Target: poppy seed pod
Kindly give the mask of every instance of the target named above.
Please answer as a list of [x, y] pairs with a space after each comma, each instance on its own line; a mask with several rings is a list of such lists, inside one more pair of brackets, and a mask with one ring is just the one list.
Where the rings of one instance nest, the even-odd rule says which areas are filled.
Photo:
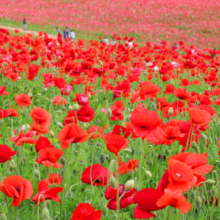
[[211, 179], [207, 179], [205, 182], [206, 183], [209, 185], [214, 185], [216, 182], [215, 181]]
[[111, 187], [115, 189], [116, 187], [116, 180], [112, 175], [110, 178], [110, 183]]
[[48, 220], [49, 216], [49, 211], [46, 206], [44, 208], [43, 206], [42, 215], [43, 220]]
[[73, 108], [76, 112], [79, 108], [79, 105], [78, 104], [74, 104], [73, 107]]
[[125, 184], [125, 191], [128, 191], [132, 189], [133, 187], [134, 189], [135, 181], [133, 180], [128, 180]]
[[168, 110], [169, 117], [170, 116], [172, 116], [174, 111], [172, 107], [171, 106]]
[[3, 212], [0, 216], [0, 220], [7, 220], [7, 218], [5, 214]]
[[145, 171], [145, 175], [148, 177], [152, 177], [152, 173], [150, 171], [146, 170]]
[[99, 157], [100, 163], [103, 165], [105, 163], [106, 157], [105, 159], [105, 154], [103, 153], [101, 153]]
[[199, 210], [201, 208], [202, 204], [202, 200], [200, 196], [196, 196], [195, 201], [197, 210], [198, 209]]
[[9, 170], [12, 171], [15, 169], [15, 164], [14, 160], [11, 160], [9, 164]]

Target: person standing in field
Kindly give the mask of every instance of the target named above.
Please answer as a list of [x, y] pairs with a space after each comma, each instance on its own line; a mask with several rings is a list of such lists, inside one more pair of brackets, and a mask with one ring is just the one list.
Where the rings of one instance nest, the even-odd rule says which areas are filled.
[[68, 27], [66, 27], [66, 32], [65, 30], [66, 34], [66, 39], [69, 39], [69, 36], [70, 32]]
[[27, 30], [27, 25], [26, 18], [23, 19], [24, 30]]
[[58, 35], [61, 35], [61, 31], [60, 28], [56, 27], [56, 29], [58, 33]]
[[70, 35], [72, 40], [75, 41], [75, 34], [74, 30], [71, 30]]

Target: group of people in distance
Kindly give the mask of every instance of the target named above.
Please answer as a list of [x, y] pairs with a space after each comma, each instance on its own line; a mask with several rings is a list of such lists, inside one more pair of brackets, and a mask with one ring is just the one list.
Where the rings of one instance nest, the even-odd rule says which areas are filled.
[[[63, 30], [63, 36], [64, 40], [66, 40], [70, 39], [74, 41], [75, 41], [75, 33], [73, 29], [71, 30], [70, 31], [68, 27], [67, 26], [65, 30]], [[58, 31], [58, 36], [62, 36], [61, 29], [57, 27], [56, 26], [57, 33]]]

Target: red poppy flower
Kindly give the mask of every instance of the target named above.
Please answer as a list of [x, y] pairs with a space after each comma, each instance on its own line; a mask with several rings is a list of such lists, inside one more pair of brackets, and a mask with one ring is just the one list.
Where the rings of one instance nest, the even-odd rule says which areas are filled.
[[18, 151], [12, 151], [11, 148], [6, 145], [0, 145], [0, 163], [4, 163], [9, 160], [11, 160], [11, 157], [15, 155], [17, 152]]
[[[131, 133], [131, 129], [130, 131], [127, 127], [126, 128], [122, 126], [116, 125], [115, 125], [113, 129], [113, 133], [116, 134], [121, 134], [123, 137], [127, 139]], [[126, 122], [126, 126], [128, 124], [128, 122]]]
[[140, 91], [140, 95], [141, 99], [146, 100], [148, 98], [155, 98], [157, 94], [161, 89], [160, 87], [155, 85], [151, 82], [149, 81], [145, 81], [141, 86]]
[[[109, 182], [110, 176], [113, 175], [114, 177], [114, 174], [109, 170], [105, 168], [98, 164], [94, 164], [93, 166], [92, 164], [92, 171], [91, 175], [92, 179], [92, 182], [94, 186], [105, 186], [110, 183]], [[81, 180], [82, 182], [87, 184], [91, 184], [91, 180], [90, 175], [91, 166], [90, 166], [85, 169], [85, 170], [82, 174]]]
[[202, 126], [206, 125], [210, 122], [212, 121], [210, 113], [204, 110], [202, 110], [198, 108], [189, 108], [188, 110], [190, 117], [190, 119], [191, 123]]
[[73, 211], [72, 215], [71, 220], [100, 220], [102, 216], [102, 214], [101, 210], [99, 210], [95, 211], [94, 207], [91, 205], [87, 203], [79, 203], [79, 204], [75, 210], [76, 211]]
[[118, 154], [119, 151], [128, 147], [128, 145], [129, 141], [124, 138], [123, 136], [117, 134], [111, 133], [113, 134], [106, 134], [105, 137], [106, 144], [109, 151], [115, 154]]
[[169, 145], [174, 142], [174, 141], [179, 140], [185, 135], [181, 133], [179, 127], [177, 126], [165, 125], [161, 127], [165, 134], [164, 139], [163, 145], [164, 144], [165, 145]]
[[202, 175], [207, 174], [213, 169], [213, 166], [206, 164], [208, 163], [207, 156], [201, 154], [195, 153], [179, 153], [179, 154], [171, 156], [168, 162], [173, 159], [176, 160], [180, 161], [184, 163], [189, 166], [192, 170], [194, 174], [198, 175]]
[[5, 91], [6, 87], [5, 86], [1, 87], [0, 85], [0, 96], [3, 95], [10, 95], [8, 94], [10, 93]]
[[16, 145], [19, 146], [23, 145], [25, 143], [34, 144], [38, 141], [36, 139], [32, 138], [35, 134], [35, 133], [36, 132], [32, 131], [25, 133], [21, 130], [19, 136], [14, 137], [10, 138], [11, 143], [12, 142], [16, 142]]
[[[103, 133], [103, 128], [101, 127], [99, 127], [95, 125], [91, 126], [87, 131], [88, 134], [93, 134], [89, 137], [93, 140], [93, 139], [97, 139], [99, 137], [103, 139], [104, 138]], [[91, 133], [96, 133], [94, 134]]]
[[51, 166], [56, 168], [60, 168], [63, 166], [57, 163], [57, 162], [59, 158], [63, 155], [63, 151], [59, 149], [51, 147], [46, 147], [48, 148], [42, 149], [39, 151], [39, 156], [36, 160], [36, 161], [38, 164], [42, 164], [47, 167], [51, 167]]
[[123, 81], [125, 82], [122, 82], [113, 89], [113, 96], [116, 98], [121, 96], [122, 94], [124, 97], [128, 97], [131, 89], [131, 83], [129, 82]]
[[[119, 184], [119, 191], [120, 203], [119, 205], [120, 209], [125, 208], [134, 203], [134, 195], [137, 192], [135, 188], [133, 188], [130, 190], [126, 192], [125, 191], [125, 185], [121, 184]], [[108, 201], [110, 199], [109, 203], [108, 203], [107, 207], [112, 210], [116, 210], [117, 208], [117, 190], [110, 186], [109, 185], [106, 189], [105, 193], [105, 197]], [[122, 194], [125, 193], [124, 195]]]
[[34, 107], [30, 113], [31, 116], [34, 121], [30, 126], [30, 127], [32, 131], [36, 131], [45, 134], [47, 134], [49, 130], [48, 128], [49, 128], [51, 121], [51, 117], [49, 113], [46, 110], [39, 107]]
[[174, 94], [175, 87], [171, 84], [168, 84], [166, 87], [165, 91], [163, 92], [166, 94]]
[[182, 195], [182, 191], [180, 190], [178, 190], [174, 192], [167, 190], [165, 190], [164, 195], [158, 200], [157, 205], [160, 207], [168, 206], [168, 205], [179, 209], [181, 212], [181, 214], [183, 214], [191, 210], [191, 206], [190, 202], [187, 202], [186, 198]]
[[36, 152], [38, 152], [42, 149], [44, 149], [48, 147], [54, 147], [49, 140], [45, 137], [42, 136], [40, 137], [39, 138], [36, 142], [35, 147]]
[[92, 107], [91, 109], [91, 107], [87, 105], [83, 105], [77, 112], [77, 117], [79, 121], [84, 122], [88, 122], [93, 121], [91, 120], [95, 117], [95, 113], [94, 111]]
[[112, 108], [111, 106], [112, 112], [110, 119], [111, 120], [123, 120], [124, 118], [123, 113], [121, 109], [115, 106], [113, 106]]
[[156, 112], [137, 106], [131, 113], [130, 119], [132, 124], [133, 124], [133, 130], [134, 134], [138, 137], [141, 137], [145, 139], [150, 143], [153, 143], [158, 144], [163, 142], [164, 134], [164, 133], [160, 127], [162, 124], [163, 123], [159, 116]]
[[81, 95], [77, 97], [78, 104], [82, 106], [85, 105], [89, 105], [89, 103], [88, 96], [86, 95]]
[[167, 169], [164, 174], [160, 180], [158, 184], [158, 185], [157, 189], [163, 192], [164, 192], [165, 188], [166, 189], [168, 184], [170, 183], [169, 178], [169, 173]]
[[68, 111], [68, 113], [66, 114], [68, 114], [65, 118], [63, 122], [63, 124], [64, 126], [68, 124], [73, 123], [77, 124], [77, 120], [75, 111], [73, 109], [72, 111]]
[[194, 186], [196, 184], [197, 180], [196, 175], [195, 177], [192, 169], [184, 163], [177, 160], [172, 159], [170, 160], [169, 161], [169, 169], [168, 167], [169, 175], [169, 179], [170, 183], [168, 184], [167, 188], [172, 191], [181, 190], [184, 192], [188, 190]]
[[58, 195], [58, 193], [62, 192], [63, 191], [63, 187], [55, 187], [50, 189], [47, 182], [44, 180], [40, 181], [39, 180], [38, 187], [38, 192], [32, 199], [36, 204], [37, 205], [39, 201], [40, 203], [44, 201], [42, 197], [43, 196], [45, 200], [48, 200], [59, 201], [59, 203], [62, 203]]
[[49, 175], [49, 179], [47, 180], [46, 178], [45, 181], [49, 184], [47, 185], [52, 185], [53, 183], [57, 185], [61, 184], [63, 179], [58, 173], [53, 173]]
[[191, 96], [190, 92], [189, 92], [184, 88], [179, 88], [175, 90], [174, 93], [177, 98], [188, 101], [188, 99], [189, 101]]
[[67, 100], [61, 96], [54, 96], [53, 101], [53, 105], [66, 105], [67, 104]]
[[35, 76], [38, 72], [40, 68], [40, 66], [35, 64], [31, 64], [31, 66], [29, 68], [29, 72], [27, 73], [28, 77], [29, 80], [33, 80]]
[[15, 95], [15, 102], [20, 106], [29, 106], [32, 102], [32, 101], [29, 97], [29, 96], [23, 93], [19, 95]]
[[20, 176], [17, 176], [16, 175], [7, 177], [1, 182], [0, 187], [0, 191], [4, 193], [7, 196], [13, 198], [12, 205], [13, 206], [17, 207], [22, 201], [23, 200], [29, 199], [33, 194], [33, 190], [32, 183], [28, 180], [24, 179]]
[[16, 110], [14, 109], [6, 109], [4, 110], [0, 108], [0, 119], [8, 117], [18, 117], [18, 114]]
[[70, 143], [82, 143], [87, 141], [89, 135], [87, 134], [86, 133], [79, 125], [71, 123], [71, 124], [66, 125], [58, 134], [57, 139], [61, 142], [61, 146], [63, 149], [67, 149]]
[[135, 171], [136, 167], [138, 166], [139, 160], [135, 159], [130, 159], [128, 162], [124, 163], [120, 162], [119, 158], [118, 156], [119, 165], [118, 170], [117, 168], [118, 174], [122, 175], [131, 171], [131, 170]]
[[134, 218], [143, 219], [147, 219], [152, 217], [156, 218], [155, 214], [151, 213], [151, 211], [155, 211], [163, 209], [166, 206], [162, 207], [159, 207], [157, 204], [158, 200], [164, 195], [164, 193], [156, 189], [152, 188], [145, 188], [147, 189], [140, 190], [134, 197], [134, 203], [135, 203], [139, 204], [135, 207], [133, 216]]

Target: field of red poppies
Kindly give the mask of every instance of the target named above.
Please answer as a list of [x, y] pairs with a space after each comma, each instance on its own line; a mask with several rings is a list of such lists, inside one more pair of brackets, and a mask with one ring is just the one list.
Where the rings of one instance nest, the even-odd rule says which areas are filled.
[[148, 41], [158, 43], [163, 39], [172, 44], [181, 40], [194, 45], [198, 48], [209, 48], [213, 49], [219, 46], [220, 30], [219, 32], [220, 22], [220, 1], [212, 0], [187, 0], [183, 1], [177, 0], [91, 0], [38, 0], [5, 0], [1, 1], [0, 14], [0, 18], [15, 20], [21, 22], [24, 16], [26, 16], [28, 24], [38, 24], [48, 27], [52, 25], [57, 26], [74, 28], [76, 32], [81, 31], [86, 35], [89, 33], [100, 33], [110, 35], [116, 34], [131, 35], [137, 38], [141, 42]]
[[[220, 190], [220, 134], [219, 130], [220, 122], [219, 116], [220, 102], [220, 51], [205, 50], [201, 51], [193, 46], [188, 47], [182, 40], [174, 47], [170, 48], [165, 40], [160, 45], [147, 42], [144, 47], [138, 47], [133, 38], [121, 38], [115, 34], [115, 44], [111, 45], [91, 40], [86, 43], [80, 40], [76, 42], [51, 39], [45, 34], [39, 33], [39, 38], [30, 35], [18, 36], [11, 36], [7, 30], [0, 29], [0, 149], [1, 174], [0, 179], [0, 220], [32, 219], [37, 220], [76, 220], [147, 219], [151, 218], [169, 220], [180, 219], [217, 220], [220, 216], [219, 194]], [[129, 46], [128, 42], [133, 42], [133, 46]]]

